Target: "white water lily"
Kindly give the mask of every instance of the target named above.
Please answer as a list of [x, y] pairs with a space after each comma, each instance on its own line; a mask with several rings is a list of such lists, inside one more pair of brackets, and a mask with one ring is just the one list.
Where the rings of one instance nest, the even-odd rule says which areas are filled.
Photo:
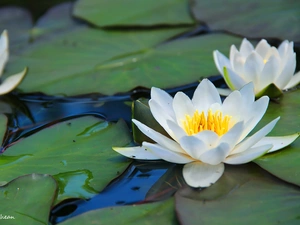
[[[278, 49], [269, 45], [265, 39], [261, 40], [254, 49], [253, 45], [246, 39], [244, 38], [238, 51], [234, 44], [231, 46], [229, 59], [217, 50], [213, 51], [213, 55], [216, 66], [231, 90], [237, 90], [241, 88], [246, 84], [250, 82], [254, 82], [254, 90], [257, 97], [264, 95], [270, 85], [272, 87], [268, 93], [271, 97], [275, 97], [281, 94], [281, 90], [289, 89], [297, 85], [300, 81], [300, 71], [294, 75], [296, 64], [296, 54], [293, 49], [293, 42], [289, 42], [286, 40], [282, 42]], [[230, 90], [224, 90], [220, 89], [220, 94], [226, 95], [230, 94]]]
[[151, 98], [149, 102], [150, 109], [154, 117], [158, 122], [166, 131], [170, 135], [171, 139], [157, 132], [138, 121], [133, 119], [133, 121], [139, 129], [156, 143], [143, 142], [142, 146], [121, 148], [115, 146], [113, 149], [124, 156], [135, 159], [152, 160], [162, 159], [171, 162], [181, 164], [185, 164], [183, 168], [183, 176], [189, 186], [196, 187], [207, 187], [214, 183], [222, 176], [224, 169], [224, 163], [231, 164], [241, 164], [249, 162], [269, 152], [275, 151], [288, 145], [294, 141], [300, 134], [280, 137], [265, 137], [273, 128], [280, 117], [275, 119], [251, 136], [246, 137], [261, 119], [265, 113], [270, 99], [266, 95], [255, 101], [252, 83], [246, 85], [239, 91], [232, 92], [222, 103], [220, 97], [216, 88], [209, 80], [205, 79], [200, 83], [191, 99], [182, 92], [178, 92], [173, 99], [169, 94], [162, 90], [157, 88], [151, 88]]
[[[26, 68], [21, 72], [10, 76], [6, 79], [0, 84], [0, 95], [2, 95], [8, 93], [17, 87], [21, 82], [25, 76], [27, 72], [27, 68]], [[0, 38], [0, 76], [2, 75], [4, 68], [8, 60], [9, 56], [9, 45], [8, 34], [6, 30], [4, 30]]]

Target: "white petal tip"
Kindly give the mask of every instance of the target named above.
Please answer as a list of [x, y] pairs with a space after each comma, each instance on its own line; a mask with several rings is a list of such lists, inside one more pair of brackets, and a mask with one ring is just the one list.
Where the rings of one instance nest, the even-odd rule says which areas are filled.
[[112, 147], [113, 150], [124, 156], [132, 159], [149, 160], [156, 160], [161, 159], [159, 158], [151, 153], [152, 152], [146, 151], [148, 150], [144, 147], [142, 146], [139, 146], [135, 147]]
[[269, 153], [274, 152], [278, 150], [280, 150], [286, 147], [294, 142], [300, 135], [300, 133], [296, 133], [291, 135], [286, 136], [272, 137], [267, 137], [263, 139], [264, 142], [268, 142], [274, 145], [273, 146], [268, 152]]
[[191, 162], [193, 163], [186, 164], [183, 169], [183, 176], [185, 180], [188, 185], [195, 188], [208, 187], [215, 183], [222, 175], [224, 172], [225, 167], [223, 163], [216, 165], [211, 165], [200, 162]]
[[5, 79], [0, 86], [0, 95], [2, 95], [6, 94], [10, 92], [18, 86], [24, 78], [28, 70], [26, 67], [23, 71], [17, 74], [12, 75]]

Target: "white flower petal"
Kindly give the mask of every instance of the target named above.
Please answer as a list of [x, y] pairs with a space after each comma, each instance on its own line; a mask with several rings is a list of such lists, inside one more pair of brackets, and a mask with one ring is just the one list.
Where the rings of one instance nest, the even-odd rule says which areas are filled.
[[4, 30], [1, 35], [0, 40], [0, 76], [2, 75], [4, 68], [4, 67], [8, 60], [9, 54], [9, 43], [8, 34], [6, 30]]
[[247, 58], [243, 56], [240, 52], [236, 52], [233, 56], [233, 58], [231, 60], [231, 68], [228, 69], [231, 69], [242, 78], [244, 79], [244, 66], [246, 59]]
[[268, 52], [265, 58], [263, 59], [266, 60], [270, 60], [268, 59], [272, 56], [278, 57], [276, 58], [281, 58], [279, 53], [277, 49], [278, 48], [272, 47], [271, 47]]
[[240, 141], [244, 139], [253, 129], [258, 123], [261, 119], [265, 113], [267, 109], [269, 101], [269, 97], [265, 96], [262, 97], [250, 105], [243, 112], [244, 125], [244, 129], [241, 135], [240, 140]]
[[232, 117], [231, 120], [235, 120], [237, 121], [240, 119], [241, 113], [240, 113], [243, 109], [240, 104], [237, 104], [237, 102], [241, 103], [242, 99], [242, 97], [239, 91], [235, 90], [223, 101], [222, 110], [222, 111], [224, 115], [228, 115]]
[[261, 91], [263, 89], [275, 81], [278, 76], [280, 72], [280, 60], [279, 58], [275, 56], [271, 56], [264, 66], [263, 70], [261, 72], [259, 81], [257, 84], [257, 90]]
[[242, 102], [243, 102], [245, 106], [247, 106], [253, 103], [255, 99], [254, 90], [254, 86], [253, 82], [251, 82], [245, 85], [240, 89], [240, 93], [242, 97]]
[[293, 142], [299, 137], [300, 133], [298, 133], [294, 134], [285, 136], [269, 137], [265, 137], [256, 143], [253, 147], [255, 147], [268, 144], [272, 144], [273, 146], [268, 152], [268, 153], [276, 151], [281, 149], [289, 145]]
[[224, 163], [229, 164], [234, 164], [232, 165], [241, 164], [247, 163], [263, 155], [269, 151], [272, 147], [272, 144], [267, 144], [269, 145], [265, 145], [257, 147], [251, 148], [243, 152], [236, 154], [231, 155], [224, 160]]
[[294, 75], [289, 82], [283, 89], [288, 89], [293, 87], [300, 83], [300, 71]]
[[278, 52], [281, 58], [283, 59], [289, 55], [289, 54], [293, 54], [294, 53], [293, 49], [294, 43], [292, 42], [290, 42], [286, 40], [282, 42], [278, 48]]
[[174, 152], [176, 151], [170, 151], [172, 150], [163, 147], [157, 144], [147, 143], [149, 142], [143, 142], [142, 144], [146, 149], [159, 158], [169, 162], [181, 164], [185, 164], [194, 161], [191, 157], [185, 154]]
[[227, 143], [221, 143], [216, 147], [207, 151], [200, 155], [199, 160], [205, 163], [212, 165], [216, 165], [221, 163], [226, 157], [229, 153], [231, 149], [229, 144]]
[[278, 75], [274, 81], [275, 84], [281, 89], [283, 89], [290, 81], [295, 71], [296, 65], [296, 54], [294, 53], [290, 54], [289, 54], [285, 62], [281, 62], [284, 64], [279, 75]]
[[220, 96], [217, 90], [213, 84], [212, 83], [212, 82], [207, 79], [203, 79], [198, 86], [195, 91], [192, 100], [192, 102], [197, 110], [198, 110], [200, 114], [203, 111], [207, 111], [212, 104], [217, 103], [222, 104]]
[[159, 160], [160, 158], [148, 151], [147, 150], [145, 147], [141, 146], [136, 146], [138, 147], [121, 147], [123, 148], [117, 147], [113, 147], [113, 150], [129, 158], [135, 159], [148, 160]]
[[225, 67], [224, 68], [224, 78], [227, 85], [228, 85], [231, 90], [237, 90], [241, 88], [246, 84], [248, 83], [240, 76], [230, 69]]
[[27, 68], [26, 67], [23, 71], [17, 74], [12, 75], [8, 77], [1, 83], [0, 88], [0, 95], [2, 95], [8, 93], [17, 87], [21, 82], [25, 76], [27, 72]]
[[185, 152], [195, 159], [199, 159], [200, 155], [206, 151], [208, 151], [207, 145], [201, 140], [194, 136], [185, 136], [180, 139], [180, 143], [181, 147], [185, 150]]
[[195, 162], [187, 164], [183, 168], [183, 176], [187, 184], [192, 187], [196, 188], [203, 187], [207, 187], [213, 184], [221, 177], [224, 172], [224, 165], [223, 163], [216, 165], [211, 165], [199, 162]]
[[[230, 53], [229, 57], [231, 64], [233, 60], [235, 55], [238, 53], [239, 53], [239, 52], [236, 47], [235, 45], [231, 45], [230, 49]], [[233, 66], [232, 63], [231, 66]]]
[[254, 49], [253, 45], [245, 38], [244, 38], [241, 44], [240, 49], [240, 53], [245, 57], [247, 57]]
[[228, 132], [221, 136], [220, 143], [227, 143], [229, 146], [230, 150], [237, 144], [239, 140], [242, 133], [242, 131], [244, 128], [244, 122], [242, 121], [237, 123], [228, 131]]
[[152, 114], [155, 119], [165, 130], [173, 139], [175, 139], [173, 135], [172, 129], [171, 131], [169, 128], [167, 122], [169, 120], [173, 121], [176, 118], [172, 118], [168, 113], [165, 113], [163, 107], [160, 106], [155, 100], [151, 99], [150, 98], [149, 103], [150, 110]]
[[223, 76], [223, 68], [224, 66], [228, 68], [231, 68], [229, 59], [217, 50], [216, 49], [213, 53], [213, 56], [215, 64], [217, 68], [221, 75], [222, 74]]
[[169, 136], [170, 135], [176, 142], [180, 142], [179, 141], [182, 137], [187, 135], [185, 131], [184, 132], [183, 128], [173, 121], [169, 120], [167, 120], [168, 129], [170, 130]]
[[215, 147], [219, 144], [220, 137], [214, 132], [209, 130], [205, 130], [203, 131], [198, 133], [193, 136], [197, 138], [200, 140], [205, 143], [208, 149], [211, 149]]
[[167, 148], [175, 152], [182, 152], [182, 150], [178, 143], [172, 140], [158, 132], [152, 129], [138, 121], [134, 119], [132, 119], [132, 121], [140, 130], [142, 132], [147, 136], [160, 145], [165, 148]]
[[252, 81], [256, 88], [257, 83], [258, 83], [260, 78], [259, 76], [262, 70], [263, 70], [264, 64], [263, 60], [259, 54], [254, 51], [248, 56], [244, 65], [244, 73], [245, 79], [247, 82], [247, 83]]
[[187, 95], [182, 92], [177, 92], [175, 96], [174, 97], [173, 103], [173, 107], [177, 121], [178, 125], [183, 127], [183, 122], [186, 118], [186, 115], [193, 116], [195, 112], [195, 109], [190, 99]]
[[232, 150], [230, 154], [235, 154], [240, 153], [245, 151], [253, 146], [270, 132], [274, 127], [280, 118], [280, 116], [269, 123], [254, 134], [243, 141], [239, 144]]
[[271, 47], [265, 39], [262, 39], [257, 45], [255, 49], [256, 52], [264, 59], [268, 52]]
[[168, 93], [163, 90], [158, 88], [152, 87], [151, 90], [151, 99], [156, 101], [161, 107], [162, 108], [164, 113], [167, 113], [170, 117], [175, 118], [175, 115], [172, 106], [173, 98]]

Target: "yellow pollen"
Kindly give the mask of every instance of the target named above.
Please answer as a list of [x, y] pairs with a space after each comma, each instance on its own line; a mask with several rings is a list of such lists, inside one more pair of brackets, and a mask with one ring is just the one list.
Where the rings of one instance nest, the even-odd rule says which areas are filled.
[[263, 60], [264, 64], [265, 64], [269, 61], [266, 59]]
[[212, 113], [212, 109], [208, 111], [208, 115], [206, 117], [203, 111], [202, 111], [201, 115], [197, 109], [192, 117], [188, 115], [185, 116], [185, 120], [183, 122], [183, 126], [185, 131], [189, 136], [195, 134], [204, 130], [209, 130], [213, 131], [220, 136], [224, 134], [228, 131], [229, 127], [230, 116], [226, 115], [223, 118], [222, 112], [218, 111], [214, 113]]

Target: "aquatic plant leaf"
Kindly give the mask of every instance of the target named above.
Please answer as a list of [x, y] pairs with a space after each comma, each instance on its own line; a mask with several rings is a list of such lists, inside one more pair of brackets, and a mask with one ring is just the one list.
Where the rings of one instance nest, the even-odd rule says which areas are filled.
[[[260, 127], [268, 121], [280, 116], [280, 119], [274, 129], [270, 132], [268, 136], [274, 136], [287, 135], [295, 133], [300, 132], [300, 125], [299, 121], [300, 109], [300, 89], [288, 92], [285, 92], [278, 101], [271, 101], [268, 108], [266, 113], [258, 127]], [[295, 142], [283, 149], [270, 154], [267, 154], [262, 157], [255, 160], [255, 164], [256, 163], [263, 168], [278, 177], [286, 181], [300, 186], [300, 139], [298, 138]]]
[[[5, 77], [28, 65], [29, 71], [23, 82], [18, 86], [19, 90], [27, 93], [32, 92], [42, 92], [49, 95], [78, 95], [96, 92], [107, 95], [111, 95], [122, 92], [127, 92], [139, 86], [150, 87], [155, 86], [163, 88], [171, 88], [197, 81], [201, 78], [219, 74], [213, 62], [212, 51], [218, 49], [226, 55], [231, 44], [239, 44], [242, 39], [224, 34], [215, 34], [192, 38], [166, 42], [167, 40], [188, 30], [190, 28], [164, 28], [158, 29], [121, 31], [92, 29], [85, 24], [77, 22], [70, 22], [70, 17], [67, 13], [68, 5], [60, 5], [61, 8], [54, 9], [41, 18], [33, 29], [33, 42], [12, 57], [6, 69]], [[63, 13], [65, 17], [60, 16]]]
[[44, 174], [28, 174], [30, 175], [21, 176], [13, 180], [5, 185], [0, 187], [0, 210], [1, 214], [0, 215], [1, 224], [14, 224], [33, 225], [48, 224], [49, 214], [52, 204], [56, 196], [56, 192], [57, 186], [55, 179], [48, 175]]
[[57, 5], [49, 9], [38, 19], [34, 27], [30, 30], [31, 39], [35, 41], [42, 38], [45, 39], [49, 39], [58, 34], [64, 33], [65, 32], [69, 32], [73, 29], [74, 29], [78, 28], [78, 24], [72, 17], [68, 16], [72, 10], [73, 5], [74, 4], [70, 2], [66, 2]]
[[299, 25], [300, 21], [300, 1], [284, 1], [276, 0], [271, 3], [267, 1], [254, 0], [241, 3], [239, 0], [234, 0], [226, 1], [226, 5], [222, 0], [202, 1], [204, 0], [195, 0], [191, 6], [191, 10], [196, 19], [197, 20], [206, 24], [213, 30], [223, 30], [250, 38], [272, 38], [287, 39], [291, 41], [300, 42], [300, 29]]
[[178, 224], [175, 217], [174, 208], [174, 200], [175, 199], [171, 198], [165, 201], [154, 203], [150, 203], [138, 205], [111, 207], [106, 208], [97, 210], [93, 210], [88, 212], [72, 218], [60, 223], [62, 225], [73, 225], [90, 224], [101, 225], [112, 224], [133, 225], [149, 225], [156, 224], [173, 225]]
[[103, 27], [104, 26], [143, 26], [172, 25], [193, 24], [193, 21], [188, 10], [188, 0], [162, 0], [158, 1], [148, 0], [130, 0], [126, 1], [120, 0], [109, 1], [103, 0], [80, 0], [75, 3], [73, 14], [74, 16], [89, 22], [97, 26]]
[[[23, 8], [12, 6], [8, 6], [10, 7], [4, 7], [0, 8], [0, 33], [2, 33], [2, 31], [6, 29], [8, 31], [9, 41], [9, 48], [10, 54], [14, 54], [14, 53], [19, 51], [19, 49], [27, 45], [29, 41], [30, 35], [28, 31], [32, 26], [33, 24], [31, 17], [30, 12]], [[19, 72], [25, 68], [20, 70], [15, 72]], [[14, 74], [16, 73], [11, 73]]]
[[[127, 91], [139, 85], [140, 80], [144, 79], [143, 71], [137, 75], [139, 76], [127, 74], [125, 83], [120, 84], [124, 80], [123, 74], [118, 74], [111, 70], [111, 75], [107, 75], [98, 69], [98, 65], [112, 59], [127, 57], [133, 53], [146, 51], [148, 48], [186, 30], [181, 28], [174, 29], [146, 31], [130, 31], [126, 32], [116, 31], [107, 31], [92, 29], [85, 27], [75, 29], [71, 32], [64, 32], [60, 35], [57, 34], [54, 38], [46, 39], [40, 38], [37, 42], [30, 45], [19, 55], [11, 60], [7, 67], [7, 72], [4, 76], [15, 71], [24, 65], [27, 65], [29, 69], [27, 76], [18, 88], [24, 92], [42, 92], [49, 95], [77, 95], [95, 92], [105, 94], [112, 94]], [[132, 55], [131, 59], [136, 57]]]
[[186, 225], [198, 223], [203, 225], [208, 224], [222, 224], [226, 225], [239, 224], [257, 224], [272, 225], [277, 223], [286, 224], [296, 224], [299, 222], [300, 200], [300, 191], [298, 187], [284, 182], [268, 174], [258, 167], [251, 163], [243, 166], [226, 166], [225, 172], [219, 181], [208, 188], [201, 190], [193, 189], [187, 186], [176, 193], [175, 198], [176, 211], [180, 224]]
[[[54, 175], [58, 182], [59, 188], [58, 202], [67, 198], [88, 198], [97, 193], [128, 166], [130, 161], [114, 152], [111, 146], [123, 146], [128, 145], [131, 141], [131, 136], [125, 121], [120, 121], [115, 124], [111, 123], [106, 127], [102, 129], [95, 129], [89, 132], [91, 127], [97, 127], [102, 120], [91, 116], [86, 116], [75, 119], [64, 121], [42, 130], [30, 136], [19, 141], [7, 149], [0, 157], [0, 161], [4, 159], [6, 163], [0, 165], [0, 180], [7, 182], [19, 176], [30, 173], [42, 173]], [[85, 131], [86, 135], [82, 135]]]

